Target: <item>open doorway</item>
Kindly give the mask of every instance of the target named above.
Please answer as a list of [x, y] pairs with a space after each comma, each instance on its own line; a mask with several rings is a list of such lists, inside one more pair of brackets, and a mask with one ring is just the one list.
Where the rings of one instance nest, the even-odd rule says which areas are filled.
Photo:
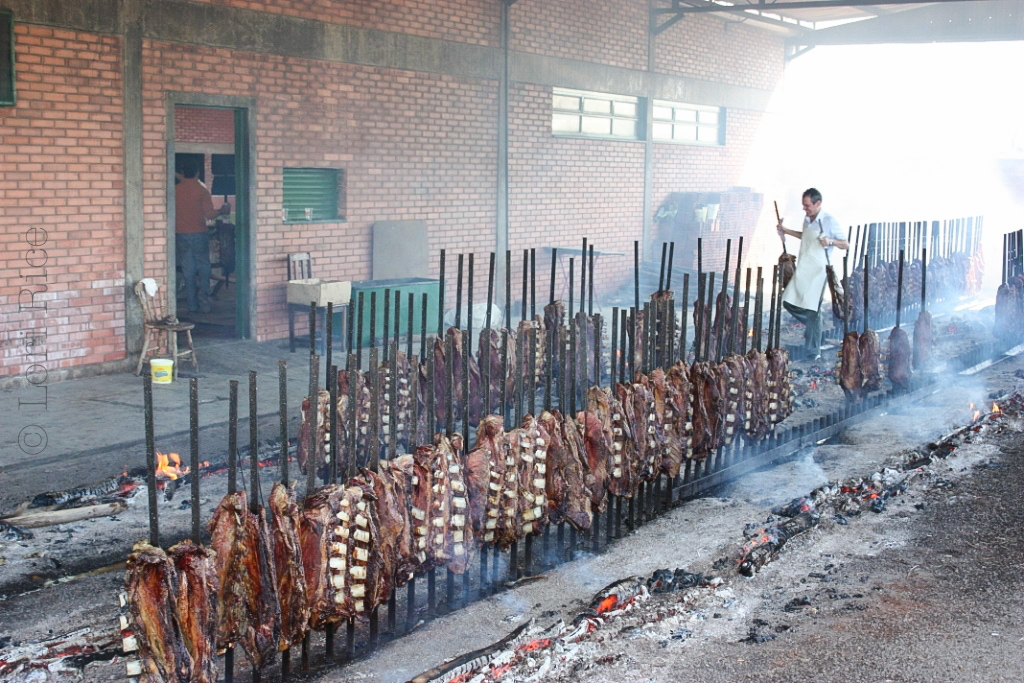
[[[187, 256], [182, 253], [185, 241], [176, 234], [168, 260], [174, 263], [174, 283], [178, 318], [196, 324], [193, 334], [197, 339], [231, 339], [248, 336], [249, 322], [248, 260], [245, 256], [245, 247], [249, 242], [245, 184], [246, 170], [244, 161], [247, 157], [246, 110], [237, 108], [178, 104], [173, 107], [173, 164], [176, 184], [181, 181], [181, 169], [190, 167], [199, 169], [198, 179], [210, 193], [214, 209], [219, 215], [206, 217], [206, 230], [200, 246]], [[196, 283], [198, 305], [188, 303], [185, 267], [189, 267], [190, 260], [198, 265], [189, 268]], [[204, 257], [209, 259], [209, 270], [201, 261]], [[197, 238], [189, 237], [189, 243], [194, 244]]]

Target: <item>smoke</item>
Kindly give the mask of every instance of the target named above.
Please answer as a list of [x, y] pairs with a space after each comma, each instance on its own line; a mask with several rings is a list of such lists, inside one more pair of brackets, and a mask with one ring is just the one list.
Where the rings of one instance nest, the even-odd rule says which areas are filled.
[[766, 208], [756, 234], [765, 266], [778, 255], [778, 240], [773, 231], [775, 200], [787, 225], [798, 229], [803, 216], [800, 205], [802, 190], [814, 186], [823, 193], [823, 208], [847, 226], [876, 222], [935, 220], [984, 215], [986, 284], [994, 287], [999, 276], [1001, 234], [1024, 226], [1024, 192], [1007, 169], [1024, 161], [1024, 90], [1006, 82], [1008, 65], [1024, 63], [1024, 43], [1005, 43], [820, 46], [790, 62], [773, 97], [742, 176], [742, 183], [765, 195]]

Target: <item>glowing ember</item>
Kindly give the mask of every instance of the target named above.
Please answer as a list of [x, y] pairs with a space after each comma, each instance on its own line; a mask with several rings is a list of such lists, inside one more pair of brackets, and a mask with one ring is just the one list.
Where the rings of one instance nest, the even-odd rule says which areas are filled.
[[618, 599], [616, 595], [612, 595], [601, 601], [595, 610], [597, 614], [602, 614], [612, 610], [616, 606]]
[[180, 455], [174, 452], [167, 454], [156, 452], [157, 459], [156, 474], [157, 479], [164, 479], [175, 480], [189, 472], [190, 468], [186, 466], [182, 468]]
[[525, 652], [530, 652], [546, 648], [550, 646], [552, 641], [548, 638], [534, 640], [520, 647], [519, 650]]

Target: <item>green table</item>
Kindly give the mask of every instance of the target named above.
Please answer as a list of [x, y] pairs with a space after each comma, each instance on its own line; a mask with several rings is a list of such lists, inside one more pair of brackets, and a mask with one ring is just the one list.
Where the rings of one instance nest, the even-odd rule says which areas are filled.
[[[409, 324], [409, 295], [413, 293], [415, 304], [413, 310], [413, 334], [418, 335], [421, 329], [423, 313], [422, 295], [427, 294], [427, 304], [426, 317], [428, 330], [435, 330], [438, 316], [438, 280], [425, 278], [400, 278], [396, 279], [352, 282], [352, 300], [355, 306], [353, 317], [355, 327], [352, 332], [355, 343], [365, 346], [369, 345], [372, 333], [370, 329], [371, 307], [372, 294], [376, 294], [375, 319], [377, 340], [381, 341], [384, 329], [384, 303], [385, 293], [389, 298], [389, 315], [391, 319], [388, 325], [389, 336], [393, 339], [395, 332], [394, 325], [395, 293], [400, 292], [400, 309], [399, 333], [403, 347]], [[362, 335], [359, 336], [359, 295], [363, 295]], [[335, 316], [335, 332], [339, 334], [343, 328], [339, 326], [340, 316]]]

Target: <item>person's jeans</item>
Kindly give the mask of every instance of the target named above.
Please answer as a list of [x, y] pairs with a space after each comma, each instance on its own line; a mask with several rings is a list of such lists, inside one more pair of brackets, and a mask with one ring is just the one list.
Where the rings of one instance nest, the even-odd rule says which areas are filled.
[[181, 268], [184, 281], [188, 308], [192, 313], [209, 308], [209, 284], [211, 277], [211, 265], [209, 253], [209, 236], [207, 232], [189, 234], [176, 234], [176, 250], [177, 264]]
[[796, 319], [805, 325], [804, 340], [804, 352], [808, 357], [813, 358], [819, 355], [822, 336], [822, 331], [820, 311], [815, 311], [794, 306], [788, 302], [783, 302], [785, 309]]

